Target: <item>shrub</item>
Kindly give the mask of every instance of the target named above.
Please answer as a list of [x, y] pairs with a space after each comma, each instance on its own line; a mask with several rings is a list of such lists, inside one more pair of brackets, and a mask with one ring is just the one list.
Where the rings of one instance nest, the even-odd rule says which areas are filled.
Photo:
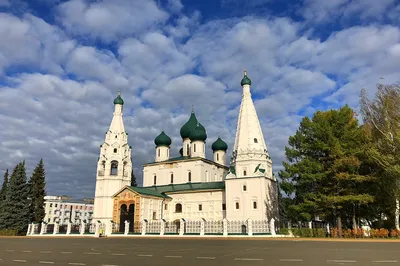
[[16, 231], [18, 230], [7, 229], [4, 229], [0, 230], [0, 236], [16, 236], [18, 232]]
[[289, 235], [289, 229], [287, 228], [280, 228], [279, 231], [279, 233], [285, 235]]
[[324, 229], [322, 228], [316, 228], [318, 229], [314, 229], [313, 232], [313, 236], [316, 237], [326, 237], [326, 233]]
[[377, 231], [378, 237], [385, 238], [387, 238], [389, 235], [389, 230], [385, 229], [386, 228], [380, 228], [382, 229], [377, 229]]
[[400, 230], [392, 229], [390, 232], [390, 237], [397, 238], [399, 238], [400, 236]]

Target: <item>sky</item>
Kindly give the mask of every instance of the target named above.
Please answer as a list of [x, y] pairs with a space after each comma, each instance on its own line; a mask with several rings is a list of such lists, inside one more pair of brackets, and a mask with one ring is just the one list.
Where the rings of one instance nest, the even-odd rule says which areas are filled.
[[46, 190], [48, 195], [68, 195], [74, 198], [94, 197], [97, 158], [112, 118], [113, 102], [119, 89], [124, 100], [124, 122], [131, 146], [134, 171], [141, 185], [143, 163], [154, 161], [155, 151], [154, 138], [163, 130], [172, 138], [171, 155], [178, 156], [182, 141], [179, 134], [180, 127], [188, 120], [193, 105], [197, 117], [207, 130], [207, 158], [212, 159], [211, 144], [220, 136], [229, 144], [228, 157], [231, 156], [241, 98], [240, 81], [246, 68], [252, 83], [251, 90], [268, 149], [273, 161], [273, 172], [281, 170], [288, 138], [295, 133], [303, 116], [312, 116], [315, 111], [341, 107], [346, 104], [358, 111], [360, 89], [365, 88], [372, 98], [379, 82], [389, 84], [400, 81], [400, 0], [201, 0], [94, 0], [0, 0], [0, 152], [3, 156], [0, 162], [0, 171], [11, 170], [20, 161], [25, 160], [28, 177], [42, 157], [46, 171]]

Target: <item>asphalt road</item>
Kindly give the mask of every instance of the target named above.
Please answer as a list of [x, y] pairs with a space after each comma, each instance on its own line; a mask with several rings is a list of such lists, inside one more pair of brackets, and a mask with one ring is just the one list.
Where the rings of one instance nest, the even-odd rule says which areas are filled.
[[270, 265], [274, 266], [301, 265], [313, 266], [328, 265], [400, 265], [400, 242], [387, 243], [365, 242], [322, 242], [289, 240], [252, 240], [166, 239], [109, 238], [0, 238], [0, 265], [41, 265], [92, 265], [105, 266], [126, 265], [158, 265], [167, 266], [171, 265], [210, 266], [216, 265], [243, 266]]

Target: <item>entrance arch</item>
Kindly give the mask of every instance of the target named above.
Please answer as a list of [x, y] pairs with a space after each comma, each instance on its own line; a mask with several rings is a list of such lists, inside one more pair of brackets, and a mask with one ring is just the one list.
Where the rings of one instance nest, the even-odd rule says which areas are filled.
[[127, 204], [122, 204], [120, 208], [120, 224], [119, 228], [121, 229], [118, 231], [122, 233], [125, 232], [125, 221], [128, 221], [129, 223], [129, 232], [133, 232], [134, 216], [134, 214], [135, 204], [130, 204], [128, 209]]

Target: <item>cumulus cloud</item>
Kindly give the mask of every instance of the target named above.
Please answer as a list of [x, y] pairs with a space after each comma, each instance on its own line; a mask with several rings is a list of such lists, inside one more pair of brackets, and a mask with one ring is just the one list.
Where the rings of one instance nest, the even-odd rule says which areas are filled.
[[[400, 72], [398, 65], [400, 57], [400, 30], [398, 26], [374, 24], [348, 27], [331, 33], [324, 39], [318, 38], [309, 22], [297, 22], [287, 17], [243, 17], [203, 20], [201, 12], [192, 10], [187, 12], [181, 1], [171, 0], [168, 6], [161, 7], [154, 1], [101, 1], [71, 0], [58, 4], [56, 24], [27, 13], [17, 16], [0, 12], [0, 71], [2, 79], [0, 83], [0, 123], [7, 125], [0, 133], [0, 153], [8, 155], [0, 166], [0, 170], [10, 169], [20, 160], [25, 159], [30, 172], [42, 156], [46, 164], [48, 194], [68, 194], [75, 197], [93, 196], [94, 192], [97, 156], [112, 117], [113, 101], [120, 89], [125, 102], [124, 109], [125, 127], [129, 135], [135, 174], [140, 178], [142, 174], [141, 164], [154, 160], [154, 139], [163, 129], [173, 140], [171, 155], [177, 156], [181, 143], [179, 129], [188, 119], [193, 104], [198, 118], [207, 130], [207, 157], [212, 158], [210, 146], [219, 134], [228, 144], [230, 156], [234, 140], [241, 95], [240, 81], [245, 67], [252, 81], [252, 94], [275, 170], [279, 170], [284, 159], [284, 148], [290, 135], [294, 134], [304, 114], [310, 116], [318, 109], [336, 108], [348, 102], [357, 109], [359, 90], [365, 86], [372, 93], [380, 76], [387, 83], [398, 80]], [[337, 10], [346, 15], [360, 13], [362, 18], [376, 17], [394, 4], [385, 0], [379, 10], [371, 9], [375, 4], [370, 2], [339, 0], [326, 2], [306, 0], [302, 12], [307, 17], [307, 8], [318, 15], [313, 22], [322, 21], [324, 16], [338, 16]]]

